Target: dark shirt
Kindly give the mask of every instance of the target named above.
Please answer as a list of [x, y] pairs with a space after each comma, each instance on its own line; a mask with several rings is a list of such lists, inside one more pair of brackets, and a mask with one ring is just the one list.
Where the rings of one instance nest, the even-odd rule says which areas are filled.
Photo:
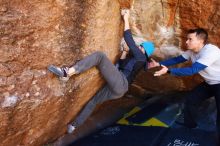
[[124, 32], [124, 37], [125, 41], [127, 44], [129, 48], [129, 57], [126, 57], [126, 59], [120, 59], [118, 63], [119, 63], [119, 68], [123, 73], [126, 77], [128, 81], [129, 85], [132, 82], [139, 71], [146, 66], [147, 62], [147, 60], [145, 54], [142, 53], [136, 45], [133, 39], [130, 29], [129, 29], [125, 31]]

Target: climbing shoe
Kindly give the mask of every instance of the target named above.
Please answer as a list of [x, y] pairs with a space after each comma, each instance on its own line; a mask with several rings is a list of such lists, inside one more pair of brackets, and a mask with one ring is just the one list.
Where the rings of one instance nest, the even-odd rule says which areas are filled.
[[66, 81], [69, 79], [68, 72], [69, 68], [67, 67], [58, 67], [53, 65], [49, 65], [48, 68], [48, 70], [55, 74], [56, 75], [61, 79], [59, 80]]

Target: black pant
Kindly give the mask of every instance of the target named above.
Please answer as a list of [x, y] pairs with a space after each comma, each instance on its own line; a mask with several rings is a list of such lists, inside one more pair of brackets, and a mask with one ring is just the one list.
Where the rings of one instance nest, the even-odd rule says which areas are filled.
[[195, 112], [199, 104], [203, 101], [209, 98], [214, 96], [215, 98], [217, 110], [217, 121], [216, 119], [217, 131], [220, 138], [220, 84], [210, 85], [204, 82], [203, 82], [192, 90], [186, 97], [184, 113], [184, 120], [185, 124], [190, 125], [194, 124], [196, 123], [194, 119], [194, 113], [192, 112]]

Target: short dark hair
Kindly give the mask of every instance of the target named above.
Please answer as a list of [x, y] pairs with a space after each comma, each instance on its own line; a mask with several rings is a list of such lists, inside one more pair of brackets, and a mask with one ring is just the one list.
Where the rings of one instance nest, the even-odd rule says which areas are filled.
[[195, 28], [197, 29], [192, 29], [188, 30], [187, 34], [196, 33], [196, 36], [199, 37], [199, 38], [204, 40], [204, 44], [206, 44], [208, 40], [208, 34], [206, 30], [202, 28]]

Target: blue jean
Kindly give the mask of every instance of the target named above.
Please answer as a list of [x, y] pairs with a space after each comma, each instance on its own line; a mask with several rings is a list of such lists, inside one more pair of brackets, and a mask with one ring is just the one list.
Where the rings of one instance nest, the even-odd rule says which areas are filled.
[[196, 87], [191, 91], [189, 93], [186, 97], [184, 112], [184, 120], [185, 124], [192, 124], [196, 123], [193, 117], [194, 117], [194, 113], [196, 110], [199, 104], [203, 101], [209, 98], [214, 96], [215, 98], [217, 110], [217, 117], [216, 122], [218, 135], [220, 136], [220, 84], [210, 85], [204, 82], [202, 83]]

